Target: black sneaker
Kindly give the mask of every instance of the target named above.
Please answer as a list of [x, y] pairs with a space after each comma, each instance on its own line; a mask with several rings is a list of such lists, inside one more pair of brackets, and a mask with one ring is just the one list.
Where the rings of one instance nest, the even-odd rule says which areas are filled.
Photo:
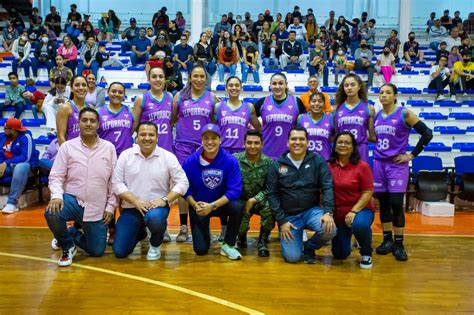
[[376, 253], [380, 255], [385, 255], [391, 252], [393, 252], [394, 248], [394, 244], [393, 241], [389, 240], [390, 241], [383, 241], [381, 245], [376, 248]]
[[247, 239], [245, 238], [238, 238], [237, 241], [237, 246], [240, 248], [247, 248]]
[[393, 254], [394, 255], [396, 260], [399, 261], [407, 261], [408, 259], [408, 258], [407, 254], [403, 245], [399, 245], [395, 244]]
[[317, 260], [317, 257], [314, 250], [311, 249], [304, 246], [303, 255], [303, 261], [307, 264], [316, 264]]
[[360, 268], [365, 269], [371, 269], [372, 267], [372, 257], [370, 256], [363, 255], [361, 258], [360, 264]]

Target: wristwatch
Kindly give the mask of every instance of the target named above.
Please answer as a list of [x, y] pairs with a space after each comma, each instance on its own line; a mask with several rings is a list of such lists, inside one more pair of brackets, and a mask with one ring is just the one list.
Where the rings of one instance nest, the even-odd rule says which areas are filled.
[[167, 197], [165, 196], [161, 198], [165, 203], [166, 206], [169, 207], [169, 201]]
[[217, 204], [214, 202], [212, 202], [211, 205], [211, 211], [213, 211], [217, 209]]

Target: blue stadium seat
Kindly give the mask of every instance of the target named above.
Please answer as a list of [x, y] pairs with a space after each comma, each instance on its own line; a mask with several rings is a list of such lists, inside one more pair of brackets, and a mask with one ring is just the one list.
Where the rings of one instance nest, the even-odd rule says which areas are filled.
[[441, 134], [466, 134], [466, 130], [460, 129], [456, 126], [435, 126], [434, 129], [435, 132], [439, 132]]
[[16, 58], [13, 56], [6, 56], [2, 58], [4, 59], [2, 60], [11, 61], [12, 61]]
[[264, 71], [264, 73], [280, 73], [283, 71], [280, 69], [275, 69], [265, 68]]
[[22, 119], [22, 124], [26, 127], [40, 127], [40, 126], [45, 124], [46, 122], [46, 120], [44, 119]]
[[454, 158], [455, 172], [456, 184], [460, 184], [461, 182], [462, 175], [465, 173], [474, 173], [474, 156], [470, 155], [466, 156], [458, 156]]
[[419, 115], [419, 117], [424, 119], [431, 120], [446, 120], [448, 119], [448, 115], [444, 115], [438, 112], [421, 112]]
[[460, 150], [460, 152], [474, 152], [474, 143], [470, 142], [454, 142], [452, 146], [453, 149]]
[[412, 169], [413, 183], [416, 183], [416, 179], [419, 172], [422, 171], [444, 171], [443, 166], [441, 158], [432, 156], [417, 156], [412, 162]]
[[243, 98], [243, 101], [248, 102], [253, 104], [259, 99], [257, 98]]
[[36, 86], [41, 86], [46, 87], [50, 86], [50, 82], [46, 80], [42, 80], [44, 81], [36, 81]]
[[0, 68], [6, 68], [12, 66], [10, 64], [4, 63], [0, 63]]
[[288, 69], [285, 71], [289, 74], [303, 74], [304, 72], [304, 70], [302, 69]]
[[461, 113], [449, 113], [449, 118], [452, 118], [456, 120], [474, 120], [474, 114], [473, 114], [469, 112], [463, 112]]
[[418, 75], [419, 73], [418, 71], [408, 70], [402, 70], [398, 72], [399, 74], [406, 75]]
[[408, 100], [407, 103], [413, 107], [432, 107], [434, 103], [426, 100]]
[[443, 101], [435, 101], [435, 105], [439, 105], [441, 107], [461, 107], [462, 105], [462, 103], [458, 103], [454, 101], [449, 100], [445, 100]]
[[337, 87], [325, 87], [323, 86], [319, 89], [323, 92], [330, 93], [335, 93], [337, 91]]
[[474, 126], [468, 126], [466, 131], [469, 133], [474, 133]]
[[51, 143], [52, 139], [46, 136], [42, 135], [40, 136], [36, 139], [34, 139], [35, 144], [48, 145]]
[[127, 70], [130, 71], [144, 71], [145, 67], [144, 69], [144, 66], [130, 66], [132, 67], [128, 67]]
[[150, 84], [148, 83], [141, 83], [138, 85], [138, 89], [148, 89], [150, 88]]
[[129, 57], [131, 53], [132, 52], [125, 52], [123, 53], [119, 53], [118, 56], [121, 57]]
[[121, 70], [124, 68], [121, 66], [107, 66], [103, 68], [106, 70]]
[[263, 87], [260, 85], [243, 85], [243, 91], [263, 91]]
[[225, 86], [224, 84], [220, 84], [216, 86], [216, 91], [225, 91]]
[[[452, 148], [448, 146], [447, 147], [444, 143], [438, 142], [431, 142], [425, 147], [424, 151], [429, 152], [451, 152], [452, 150]], [[413, 150], [415, 148], [412, 146], [410, 146], [410, 150], [409, 151]]]
[[303, 93], [308, 91], [309, 89], [309, 87], [307, 86], [295, 86], [295, 92], [299, 93]]
[[4, 92], [0, 92], [0, 99], [4, 99], [6, 95], [6, 93]]

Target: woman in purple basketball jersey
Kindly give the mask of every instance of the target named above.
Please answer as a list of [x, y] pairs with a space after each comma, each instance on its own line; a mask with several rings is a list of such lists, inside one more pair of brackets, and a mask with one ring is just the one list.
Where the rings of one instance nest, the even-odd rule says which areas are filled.
[[135, 100], [133, 109], [134, 119], [134, 131], [141, 122], [149, 121], [155, 123], [158, 129], [158, 146], [170, 152], [173, 152], [173, 133], [171, 121], [172, 111], [172, 103], [173, 101], [171, 93], [166, 91], [166, 77], [163, 69], [159, 67], [152, 67], [148, 73], [148, 81], [150, 85], [150, 89], [141, 95], [137, 96]]
[[254, 104], [257, 116], [261, 117], [262, 121], [262, 130], [264, 149], [261, 151], [272, 159], [278, 159], [283, 153], [287, 151], [287, 141], [289, 131], [296, 123], [298, 115], [306, 112], [303, 102], [297, 97], [288, 93], [288, 85], [286, 76], [282, 73], [274, 73], [270, 79], [270, 83], [272, 94], [266, 97], [261, 98]]
[[[203, 127], [211, 122], [214, 115], [214, 105], [219, 102], [218, 98], [212, 93], [206, 90], [207, 77], [207, 73], [204, 67], [199, 64], [195, 64], [190, 73], [188, 81], [186, 85], [173, 99], [173, 103], [172, 124], [176, 123], [176, 134], [174, 151], [176, 156], [181, 164], [201, 146], [200, 132]], [[178, 203], [180, 215], [180, 231], [176, 239], [179, 242], [185, 242], [188, 237], [187, 219], [188, 207], [184, 199], [180, 198]]]
[[99, 118], [99, 126], [98, 133], [99, 137], [108, 141], [114, 144], [116, 150], [117, 158], [125, 150], [132, 147], [133, 143], [132, 132], [133, 134], [133, 115], [128, 106], [122, 104], [125, 94], [125, 88], [123, 84], [119, 82], [113, 82], [109, 86], [107, 91], [110, 103], [98, 108]]
[[343, 131], [348, 131], [352, 133], [356, 139], [361, 160], [368, 162], [368, 141], [375, 142], [375, 135], [373, 127], [374, 111], [373, 106], [369, 105], [367, 101], [367, 94], [365, 85], [359, 76], [354, 74], [350, 74], [345, 76], [336, 93], [334, 116], [336, 133]]
[[[410, 110], [396, 106], [397, 90], [395, 85], [389, 83], [382, 86], [380, 90], [379, 99], [384, 109], [376, 114], [374, 125], [377, 142], [374, 152], [373, 172], [374, 176], [374, 189], [380, 202], [380, 218], [383, 230], [383, 242], [376, 250], [377, 254], [385, 255], [392, 252], [396, 259], [405, 262], [408, 258], [403, 245], [403, 238], [405, 221], [403, 207], [404, 194], [408, 185], [409, 169], [409, 162], [415, 158], [432, 139], [432, 131]], [[421, 135], [420, 139], [412, 152], [407, 154], [406, 149], [410, 132], [412, 127]], [[395, 242], [392, 237], [392, 228], [395, 235]]]
[[78, 125], [79, 117], [79, 112], [84, 108], [90, 106], [84, 101], [87, 93], [87, 80], [82, 76], [78, 75], [73, 77], [71, 81], [71, 95], [68, 102], [61, 104], [56, 115], [57, 137], [59, 145], [68, 140], [75, 138], [79, 136], [79, 129]]
[[299, 116], [297, 124], [304, 127], [308, 133], [308, 150], [321, 155], [325, 160], [329, 160], [331, 152], [331, 138], [334, 134], [334, 121], [332, 113], [324, 113], [325, 101], [325, 95], [320, 92], [316, 92], [311, 95], [309, 101], [310, 112]]
[[260, 130], [261, 125], [255, 113], [254, 105], [239, 99], [242, 89], [242, 84], [240, 79], [235, 76], [227, 78], [226, 85], [226, 89], [229, 99], [217, 103], [214, 110], [216, 123], [220, 128], [222, 138], [221, 146], [231, 154], [244, 151], [244, 137], [248, 129], [249, 122], [255, 129]]

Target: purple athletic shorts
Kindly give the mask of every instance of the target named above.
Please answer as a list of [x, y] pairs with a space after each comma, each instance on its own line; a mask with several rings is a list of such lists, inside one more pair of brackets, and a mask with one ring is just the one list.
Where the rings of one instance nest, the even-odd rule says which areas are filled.
[[374, 192], [405, 193], [407, 189], [409, 174], [409, 167], [408, 163], [397, 164], [390, 159], [385, 159], [381, 160], [377, 159], [374, 159], [373, 164]]
[[358, 149], [360, 157], [360, 160], [364, 161], [368, 163], [369, 163], [369, 156], [368, 147], [367, 143], [358, 143]]
[[198, 149], [201, 145], [193, 144], [194, 143], [175, 142], [174, 150], [174, 154], [175, 154], [180, 164], [183, 165], [186, 159]]

